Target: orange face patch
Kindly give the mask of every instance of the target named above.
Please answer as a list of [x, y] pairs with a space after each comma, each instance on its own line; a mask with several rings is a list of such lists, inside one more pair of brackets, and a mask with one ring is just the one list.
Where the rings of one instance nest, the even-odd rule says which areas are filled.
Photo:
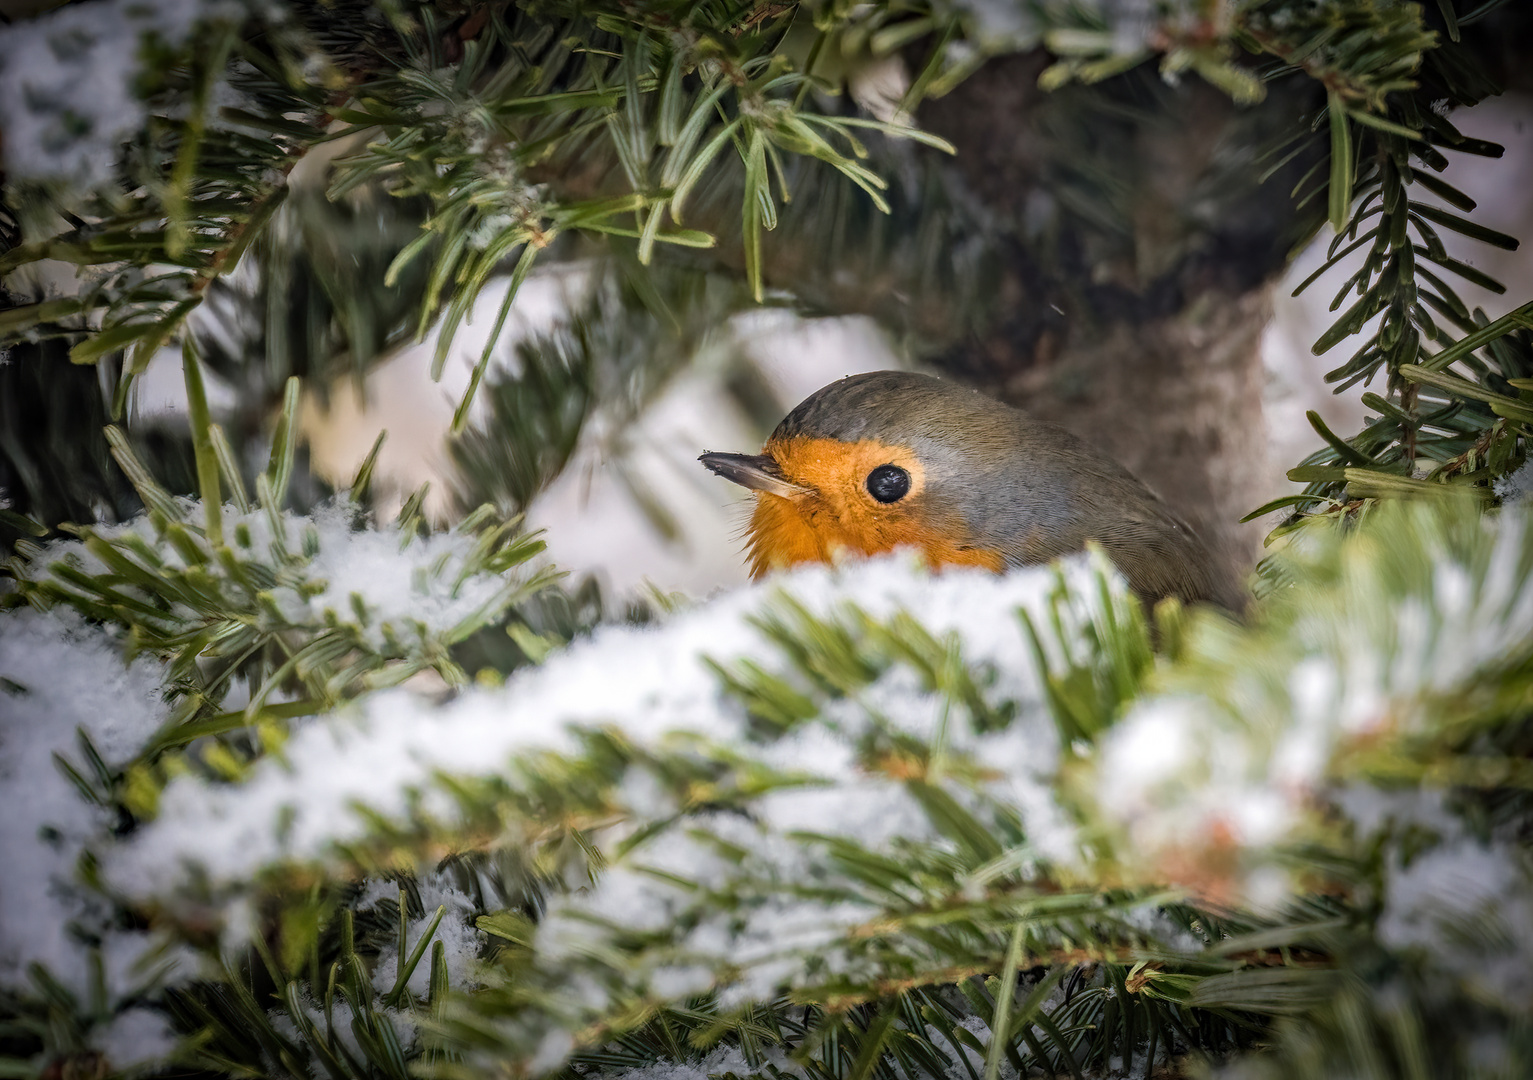
[[[752, 576], [758, 578], [772, 569], [814, 562], [829, 562], [840, 553], [869, 556], [904, 547], [917, 547], [931, 565], [975, 565], [999, 572], [1005, 565], [1000, 552], [971, 547], [962, 521], [938, 520], [923, 496], [926, 472], [909, 448], [868, 439], [850, 443], [829, 439], [798, 437], [769, 441], [763, 452], [775, 459], [786, 479], [812, 490], [807, 494], [789, 497], [757, 492], [755, 509], [748, 527]], [[880, 465], [896, 465], [910, 475], [910, 490], [895, 503], [879, 503], [866, 488], [867, 475]]]

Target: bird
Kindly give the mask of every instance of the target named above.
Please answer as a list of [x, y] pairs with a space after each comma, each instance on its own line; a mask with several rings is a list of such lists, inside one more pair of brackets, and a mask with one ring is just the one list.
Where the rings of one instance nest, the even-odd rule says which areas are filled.
[[1171, 596], [1185, 603], [1209, 602], [1239, 612], [1245, 604], [1231, 567], [1183, 520], [1127, 469], [1068, 430], [950, 381], [903, 370], [855, 374], [821, 388], [790, 411], [767, 439], [760, 455], [706, 452], [698, 459], [708, 470], [755, 492], [755, 506], [746, 529], [751, 577], [806, 563], [830, 563], [844, 555], [870, 556], [904, 547], [916, 549], [932, 567], [979, 566], [1001, 574], [1016, 567], [1038, 565], [1098, 544], [1138, 596], [1152, 604]]

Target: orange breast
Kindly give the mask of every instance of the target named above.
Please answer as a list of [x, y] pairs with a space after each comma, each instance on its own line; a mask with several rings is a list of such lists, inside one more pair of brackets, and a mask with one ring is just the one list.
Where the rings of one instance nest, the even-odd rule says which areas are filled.
[[[948, 565], [980, 566], [999, 573], [1006, 565], [1000, 552], [974, 547], [961, 520], [935, 513], [925, 494], [925, 472], [909, 448], [867, 440], [852, 443], [802, 437], [769, 441], [764, 451], [776, 460], [786, 478], [813, 490], [808, 494], [790, 498], [759, 492], [749, 525], [751, 572], [756, 579], [773, 569], [814, 562], [829, 562], [839, 554], [869, 556], [908, 546], [919, 550], [932, 567]], [[869, 471], [885, 463], [899, 466], [911, 475], [911, 491], [896, 504], [880, 504], [867, 491], [863, 483]]]

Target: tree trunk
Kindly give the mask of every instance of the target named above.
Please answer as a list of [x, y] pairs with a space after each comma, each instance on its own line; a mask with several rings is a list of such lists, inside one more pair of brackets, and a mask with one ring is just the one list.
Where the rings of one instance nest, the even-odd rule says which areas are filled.
[[1266, 104], [1244, 110], [1197, 79], [1169, 88], [1151, 71], [1137, 71], [1096, 86], [1041, 92], [1036, 81], [1048, 58], [1033, 54], [994, 61], [947, 97], [924, 108], [921, 123], [959, 148], [952, 170], [992, 225], [996, 258], [991, 321], [980, 332], [956, 341], [935, 358], [940, 367], [1034, 414], [1064, 425], [1113, 456], [1164, 497], [1237, 566], [1248, 567], [1259, 549], [1260, 526], [1239, 524], [1242, 516], [1274, 495], [1262, 411], [1263, 369], [1260, 350], [1273, 285], [1294, 243], [1316, 224], [1314, 211], [1297, 211], [1289, 190], [1315, 157], [1305, 152], [1265, 185], [1257, 183], [1256, 153], [1307, 107], [1311, 87], [1275, 87]]

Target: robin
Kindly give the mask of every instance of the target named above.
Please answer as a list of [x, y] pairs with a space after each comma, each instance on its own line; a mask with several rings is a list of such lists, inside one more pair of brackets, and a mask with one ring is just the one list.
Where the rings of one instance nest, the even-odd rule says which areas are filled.
[[1212, 601], [1236, 611], [1244, 605], [1228, 571], [1193, 530], [1127, 470], [1069, 432], [953, 383], [914, 373], [878, 371], [845, 378], [814, 393], [783, 418], [759, 455], [705, 453], [699, 459], [708, 469], [757, 493], [748, 529], [751, 574], [755, 579], [776, 568], [830, 560], [839, 553], [873, 555], [900, 547], [915, 547], [934, 566], [981, 566], [998, 573], [1081, 551], [1088, 540], [1097, 542], [1139, 595], [1151, 602], [1173, 595], [1185, 602]]

